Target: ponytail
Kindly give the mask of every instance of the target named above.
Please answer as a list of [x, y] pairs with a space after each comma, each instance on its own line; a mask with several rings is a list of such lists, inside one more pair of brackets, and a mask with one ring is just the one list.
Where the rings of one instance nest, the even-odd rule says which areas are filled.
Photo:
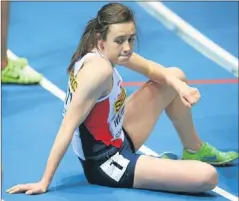
[[77, 50], [74, 54], [71, 59], [71, 62], [68, 68], [68, 73], [72, 71], [74, 65], [77, 60], [85, 55], [95, 47], [97, 42], [96, 34], [97, 32], [97, 18], [93, 18], [95, 19], [90, 20], [87, 25], [83, 34], [82, 35], [79, 46], [78, 46]]

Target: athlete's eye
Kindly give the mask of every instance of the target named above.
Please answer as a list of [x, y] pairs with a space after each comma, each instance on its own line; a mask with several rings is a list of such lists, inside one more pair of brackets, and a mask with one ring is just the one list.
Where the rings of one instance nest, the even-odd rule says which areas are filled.
[[118, 44], [123, 44], [124, 40], [116, 40], [115, 42]]
[[130, 42], [128, 43], [131, 43], [135, 41], [135, 37], [130, 37], [128, 41]]

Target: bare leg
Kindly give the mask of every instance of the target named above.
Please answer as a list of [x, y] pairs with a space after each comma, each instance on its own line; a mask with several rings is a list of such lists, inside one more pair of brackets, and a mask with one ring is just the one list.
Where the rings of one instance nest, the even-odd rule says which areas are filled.
[[196, 193], [205, 192], [211, 190], [216, 186], [218, 182], [218, 178], [216, 170], [213, 166], [199, 161], [175, 160], [162, 159], [143, 155], [139, 157], [139, 158], [136, 164], [135, 174], [134, 181], [134, 188], [166, 191], [173, 192]]
[[197, 134], [195, 130], [192, 118], [191, 110], [184, 105], [181, 100], [179, 96], [175, 96], [177, 97], [166, 107], [166, 112], [168, 116], [171, 120], [178, 133], [184, 148], [190, 149], [195, 151], [199, 150], [202, 144], [202, 143]]
[[[196, 150], [200, 148], [201, 142], [194, 128], [191, 112], [181, 101], [175, 90], [165, 85], [161, 85], [150, 81], [133, 94], [128, 100], [126, 105], [124, 126], [131, 138], [134, 144], [136, 149], [140, 148], [150, 134], [159, 116], [162, 112], [165, 109], [177, 130], [183, 145], [188, 148]], [[215, 187], [217, 183], [217, 173], [214, 167], [206, 163], [195, 161], [178, 160], [178, 161], [162, 159], [152, 157], [143, 155], [139, 157], [139, 159], [136, 164], [134, 182], [134, 188], [138, 188], [178, 192], [203, 192], [209, 190]], [[180, 78], [181, 80], [186, 81], [184, 74], [178, 68], [168, 69], [171, 73]]]
[[13, 59], [7, 57], [7, 51], [8, 47], [7, 42], [8, 31], [9, 11], [9, 3], [8, 1], [5, 1], [1, 2], [1, 18], [1, 31], [2, 29], [1, 36], [1, 82], [7, 84], [7, 83], [16, 84], [35, 84], [40, 82], [42, 78], [42, 76], [38, 73], [30, 71], [25, 68], [28, 64], [28, 63], [27, 59], [23, 58]]
[[8, 1], [4, 1], [0, 3], [2, 4], [1, 8], [2, 17], [1, 20], [1, 52], [1, 68], [4, 69], [7, 63], [7, 41], [8, 27], [9, 3]]
[[[186, 148], [197, 150], [201, 147], [201, 141], [198, 136], [194, 128], [192, 117], [190, 109], [185, 106], [181, 101], [175, 90], [165, 85], [160, 85], [150, 81], [140, 89], [130, 96], [128, 100], [126, 105], [124, 127], [129, 134], [134, 144], [136, 149], [139, 149], [146, 140], [150, 134], [158, 118], [165, 108], [169, 117], [172, 121], [174, 125], [177, 130], [183, 145]], [[173, 74], [181, 79], [181, 80], [186, 81], [185, 76], [182, 71], [177, 68], [169, 68], [168, 70]]]

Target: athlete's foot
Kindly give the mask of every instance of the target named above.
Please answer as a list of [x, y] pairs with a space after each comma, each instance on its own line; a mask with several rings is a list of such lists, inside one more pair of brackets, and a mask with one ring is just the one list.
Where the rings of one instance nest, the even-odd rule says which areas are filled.
[[28, 61], [24, 58], [20, 58], [15, 60], [8, 59], [8, 61], [6, 67], [2, 70], [1, 75], [1, 82], [7, 84], [35, 84], [39, 83], [42, 79], [42, 75], [38, 73], [27, 70], [27, 68], [24, 68], [28, 65]]
[[185, 149], [183, 151], [183, 155], [182, 159], [185, 160], [198, 160], [209, 163], [209, 164], [214, 165], [227, 165], [232, 164], [232, 162], [238, 158], [238, 153], [236, 152], [231, 151], [229, 152], [223, 152], [216, 149], [216, 148], [209, 144], [205, 142], [202, 145], [202, 146], [199, 151], [196, 152]]

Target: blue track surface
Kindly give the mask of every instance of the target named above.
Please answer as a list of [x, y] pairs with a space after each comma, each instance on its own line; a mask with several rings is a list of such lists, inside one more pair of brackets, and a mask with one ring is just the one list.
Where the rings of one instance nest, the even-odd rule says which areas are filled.
[[[67, 83], [66, 69], [70, 59], [78, 44], [82, 32], [87, 21], [95, 16], [97, 11], [104, 3], [98, 2], [15, 2], [11, 4], [11, 18], [9, 30], [9, 49], [19, 56], [23, 56], [28, 58], [32, 67], [41, 73], [61, 89], [65, 90]], [[3, 176], [3, 191], [15, 184], [38, 181], [43, 172], [48, 155], [61, 121], [63, 102], [51, 94], [40, 86], [4, 86], [2, 88], [2, 159], [4, 171]], [[161, 200], [165, 201], [170, 200], [226, 200], [221, 196], [212, 192], [195, 196], [182, 195], [129, 189], [116, 189], [90, 185], [86, 181], [80, 164], [70, 148], [64, 158], [55, 176], [48, 193], [43, 195], [36, 196], [16, 195], [9, 195], [3, 192], [4, 201], [75, 201], [82, 200], [127, 201], [133, 199], [140, 201], [146, 200], [155, 201]], [[137, 52], [146, 57], [167, 66], [180, 66], [185, 72], [190, 80], [197, 79], [230, 79], [234, 77], [216, 64], [203, 56], [163, 26], [157, 20], [146, 13], [137, 3], [127, 2], [130, 7], [135, 11], [138, 25], [140, 43]], [[200, 136], [205, 140], [223, 150], [238, 150], [238, 83], [232, 84], [204, 84], [196, 85], [202, 94], [201, 102], [193, 109], [195, 123]], [[238, 2], [165, 2], [166, 5], [204, 34], [238, 58]], [[152, 133], [152, 137], [147, 140], [146, 145], [157, 152], [168, 150], [181, 154], [181, 145], [176, 133], [167, 117], [163, 114]], [[238, 197], [238, 164], [237, 166], [217, 168], [219, 172], [219, 187]], [[144, 77], [125, 69], [120, 68], [124, 81], [131, 82], [145, 81]], [[126, 87], [129, 94], [135, 91], [138, 86]]]

